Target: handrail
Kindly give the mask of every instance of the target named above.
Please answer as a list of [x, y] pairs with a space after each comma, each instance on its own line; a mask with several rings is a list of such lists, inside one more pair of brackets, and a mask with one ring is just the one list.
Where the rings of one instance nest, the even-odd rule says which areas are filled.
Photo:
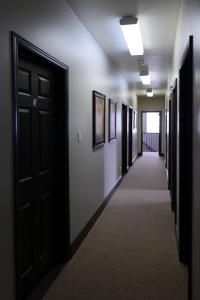
[[142, 139], [143, 141], [142, 146], [143, 152], [159, 152], [159, 135], [161, 134], [157, 133], [153, 133], [143, 132], [142, 135]]
[[143, 143], [143, 151], [146, 152], [155, 152], [155, 150], [145, 143]]

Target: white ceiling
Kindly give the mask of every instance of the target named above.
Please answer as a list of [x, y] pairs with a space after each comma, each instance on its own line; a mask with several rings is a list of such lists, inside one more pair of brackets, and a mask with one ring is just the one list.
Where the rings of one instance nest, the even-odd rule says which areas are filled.
[[[152, 83], [151, 86], [154, 90], [155, 94], [164, 93], [167, 86], [168, 74], [172, 64], [172, 55], [180, 4], [180, 0], [66, 0], [80, 20], [115, 64], [120, 72], [125, 76], [131, 86], [135, 88], [138, 94], [142, 94], [146, 88], [140, 81], [138, 59], [143, 58], [144, 63], [148, 65]], [[144, 56], [131, 56], [124, 39], [119, 24], [119, 19], [127, 15], [133, 15], [139, 18], [144, 48]]]

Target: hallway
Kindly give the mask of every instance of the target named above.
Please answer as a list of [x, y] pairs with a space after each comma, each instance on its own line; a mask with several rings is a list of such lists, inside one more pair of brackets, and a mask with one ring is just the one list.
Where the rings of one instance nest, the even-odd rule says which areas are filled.
[[43, 299], [48, 300], [93, 300], [145, 300], [187, 300], [187, 270], [178, 260], [174, 230], [174, 216], [170, 208], [170, 201], [164, 162], [157, 154], [147, 153], [138, 159], [123, 180], [121, 185], [72, 259], [64, 268]]

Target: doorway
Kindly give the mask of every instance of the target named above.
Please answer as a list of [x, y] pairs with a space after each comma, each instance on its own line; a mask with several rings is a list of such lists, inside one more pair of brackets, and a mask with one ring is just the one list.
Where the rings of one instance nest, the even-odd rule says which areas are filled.
[[166, 152], [165, 161], [165, 166], [167, 170], [168, 168], [168, 163], [169, 165], [168, 158], [168, 132], [167, 134], [168, 130], [167, 131], [168, 127], [168, 112], [166, 108], [165, 113], [165, 154]]
[[161, 154], [161, 113], [160, 111], [156, 112], [151, 112], [143, 111], [141, 114], [141, 147], [142, 153], [147, 152], [157, 152], [160, 156]]
[[56, 266], [67, 260], [69, 253], [69, 209], [68, 186], [68, 139], [66, 135], [68, 131], [68, 107], [66, 83], [68, 68], [63, 64], [17, 35], [13, 32], [13, 61], [14, 103], [13, 107], [14, 119], [13, 125], [14, 135], [14, 148], [15, 220], [16, 262], [16, 281], [17, 299], [25, 299], [49, 272]]
[[171, 110], [172, 106], [172, 94], [170, 94], [169, 103], [169, 141], [168, 145], [169, 149], [168, 154], [168, 188], [171, 193], [171, 168], [172, 162], [171, 158], [172, 154], [171, 149], [172, 151], [171, 145], [172, 139], [171, 134], [172, 136], [172, 114]]
[[178, 211], [179, 209], [178, 221], [179, 251], [179, 256], [181, 261], [190, 265], [191, 267], [191, 260], [192, 244], [191, 240], [192, 232], [192, 206], [193, 192], [192, 188], [193, 176], [193, 38], [194, 37], [190, 36], [188, 45], [183, 56], [179, 72], [179, 159], [179, 203]]
[[122, 104], [122, 175], [125, 175], [128, 171], [128, 131], [127, 120], [128, 122], [127, 115], [127, 106], [124, 104]]
[[129, 136], [129, 149], [128, 153], [129, 159], [129, 166], [130, 168], [133, 164], [133, 110], [130, 106], [129, 108], [129, 134], [128, 132]]
[[176, 200], [177, 192], [177, 80], [175, 80], [175, 83], [172, 89], [172, 91], [169, 104], [169, 158], [170, 156], [169, 165], [169, 174], [168, 172], [170, 185], [171, 199], [171, 207], [173, 212], [174, 210], [175, 214], [175, 223], [177, 223], [177, 198]]

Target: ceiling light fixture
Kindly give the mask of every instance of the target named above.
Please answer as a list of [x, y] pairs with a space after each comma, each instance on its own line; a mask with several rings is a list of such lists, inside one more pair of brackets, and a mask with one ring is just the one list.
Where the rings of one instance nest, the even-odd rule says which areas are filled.
[[141, 80], [144, 86], [145, 85], [150, 85], [151, 83], [151, 81], [149, 73], [145, 72], [141, 72], [140, 75]]
[[141, 35], [140, 27], [139, 23], [138, 18], [131, 16], [126, 16], [121, 19], [120, 18], [120, 23], [121, 29], [123, 33], [125, 39], [131, 55], [143, 55], [144, 51], [143, 46]]
[[151, 89], [147, 89], [146, 91], [147, 97], [153, 97], [153, 90]]

